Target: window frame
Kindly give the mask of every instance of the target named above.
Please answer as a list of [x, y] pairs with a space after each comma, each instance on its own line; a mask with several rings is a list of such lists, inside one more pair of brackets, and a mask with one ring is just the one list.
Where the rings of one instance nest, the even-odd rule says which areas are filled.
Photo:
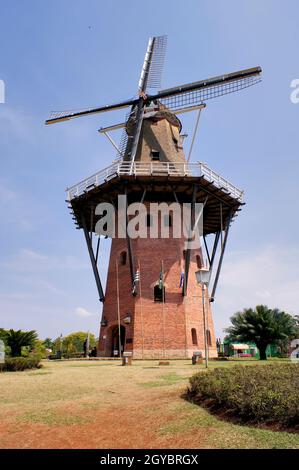
[[[164, 302], [165, 304], [165, 286], [161, 289], [157, 283], [154, 287], [154, 302]], [[156, 295], [156, 294], [158, 290], [161, 291], [161, 297]]]
[[197, 332], [196, 328], [191, 328], [191, 332], [192, 344], [194, 346], [198, 346], [198, 341]]
[[125, 266], [127, 263], [127, 252], [128, 251], [124, 250], [120, 252], [119, 257], [119, 263], [121, 266]]
[[150, 154], [152, 162], [153, 161], [160, 161], [160, 151], [152, 149]]

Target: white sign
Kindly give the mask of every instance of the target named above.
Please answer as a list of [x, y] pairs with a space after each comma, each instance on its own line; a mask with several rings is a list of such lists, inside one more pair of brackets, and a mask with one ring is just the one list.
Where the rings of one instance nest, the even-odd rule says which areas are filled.
[[1, 339], [0, 342], [0, 364], [6, 363], [5, 362], [5, 346], [3, 341]]

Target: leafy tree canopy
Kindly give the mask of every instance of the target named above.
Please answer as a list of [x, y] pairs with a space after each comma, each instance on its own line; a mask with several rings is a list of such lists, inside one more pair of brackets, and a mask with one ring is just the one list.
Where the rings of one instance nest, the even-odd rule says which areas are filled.
[[[57, 338], [54, 342], [54, 347], [55, 351], [59, 351], [62, 345], [62, 353], [70, 353], [83, 352], [84, 348], [84, 343], [87, 338], [88, 332], [78, 331], [79, 332], [74, 332], [62, 338], [63, 339]], [[91, 332], [89, 335], [89, 345], [92, 349], [96, 344], [96, 340], [94, 335]]]
[[0, 335], [6, 346], [10, 347], [11, 352], [11, 356], [14, 357], [21, 356], [22, 351], [22, 347], [28, 347], [29, 349], [34, 347], [36, 342], [38, 338], [36, 331], [32, 330], [28, 331], [16, 330], [11, 329], [9, 330], [0, 329]]
[[53, 349], [54, 345], [54, 343], [52, 339], [47, 337], [47, 338], [44, 339], [43, 342], [44, 347], [48, 349]]
[[297, 333], [296, 319], [294, 317], [287, 313], [278, 309], [271, 309], [264, 305], [257, 305], [254, 309], [250, 308], [234, 314], [230, 319], [232, 324], [233, 325], [225, 330], [230, 340], [254, 342], [260, 351], [260, 359], [266, 359], [266, 349], [269, 344], [277, 344], [281, 341], [284, 341], [296, 337]]

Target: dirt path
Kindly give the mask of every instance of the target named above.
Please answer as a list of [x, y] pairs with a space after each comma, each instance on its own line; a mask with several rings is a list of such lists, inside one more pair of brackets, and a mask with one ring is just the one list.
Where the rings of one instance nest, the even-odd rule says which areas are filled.
[[[185, 370], [184, 363], [178, 367], [170, 366], [157, 368], [157, 363], [140, 364], [130, 367], [122, 367], [117, 363], [99, 365], [71, 362], [59, 364], [46, 364], [42, 371], [5, 375], [8, 387], [13, 387], [14, 380], [24, 387], [24, 394], [18, 404], [14, 403], [19, 397], [7, 396], [1, 413], [0, 436], [0, 447], [5, 448], [120, 448], [196, 447], [205, 434], [202, 429], [195, 438], [193, 431], [182, 436], [173, 436], [163, 432], [163, 428], [176, 420], [178, 415], [177, 409], [188, 405], [180, 396], [184, 390], [187, 377], [193, 370]], [[86, 380], [85, 393], [81, 390]], [[60, 393], [56, 390], [60, 384], [61, 388]]]
[[221, 422], [202, 409], [185, 401], [181, 396], [187, 385], [189, 376], [196, 371], [188, 361], [175, 361], [169, 366], [157, 367], [157, 362], [136, 362], [130, 367], [121, 367], [118, 362], [85, 363], [73, 362], [46, 363], [41, 370], [26, 372], [1, 374], [0, 381], [1, 394], [0, 405], [0, 448], [179, 448], [232, 447], [276, 447], [278, 438], [280, 447], [299, 447], [299, 436], [264, 431], [262, 438], [257, 430]]
[[196, 433], [192, 430], [181, 435], [163, 434], [163, 429], [176, 419], [177, 415], [176, 411], [167, 410], [170, 398], [176, 400], [176, 394], [165, 391], [163, 399], [153, 399], [148, 392], [138, 396], [136, 404], [132, 405], [110, 405], [102, 407], [100, 411], [95, 411], [83, 413], [79, 407], [69, 405], [64, 411], [79, 416], [85, 416], [87, 423], [83, 420], [80, 424], [50, 425], [38, 423], [18, 423], [17, 431], [14, 423], [9, 423], [7, 419], [0, 427], [0, 433], [4, 433], [6, 437], [1, 439], [1, 447], [44, 448], [170, 448], [202, 447], [208, 429], [201, 429]]

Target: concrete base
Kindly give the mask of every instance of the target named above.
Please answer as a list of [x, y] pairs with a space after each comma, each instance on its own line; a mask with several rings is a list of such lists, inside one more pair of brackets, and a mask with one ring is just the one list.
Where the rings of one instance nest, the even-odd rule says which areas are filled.
[[[204, 359], [205, 355], [204, 350], [198, 349], [191, 349], [187, 350], [183, 349], [181, 350], [171, 349], [163, 351], [164, 350], [146, 350], [142, 351], [141, 349], [133, 349], [133, 359], [155, 359], [159, 360], [170, 359], [191, 359], [195, 350], [201, 352]], [[209, 358], [217, 358], [218, 356], [216, 348], [209, 348]], [[105, 357], [105, 351], [99, 351], [99, 357]]]

